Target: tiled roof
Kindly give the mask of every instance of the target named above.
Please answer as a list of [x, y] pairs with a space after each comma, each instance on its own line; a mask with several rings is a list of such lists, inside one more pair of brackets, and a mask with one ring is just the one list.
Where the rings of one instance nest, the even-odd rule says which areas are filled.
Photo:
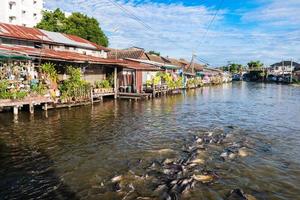
[[144, 53], [144, 51], [140, 49], [136, 49], [130, 50], [132, 49], [121, 50], [115, 49], [111, 49], [109, 53], [108, 54], [108, 58], [114, 59], [118, 58], [116, 59], [124, 59], [128, 58], [137, 59], [143, 58], [142, 57]]
[[147, 53], [145, 53], [145, 54], [148, 59], [148, 60], [164, 64], [171, 64], [169, 61], [160, 56], [155, 55]]
[[22, 40], [36, 41], [39, 42], [55, 44], [69, 45], [72, 46], [88, 48], [89, 49], [106, 50], [108, 49], [104, 47], [96, 44], [84, 39], [77, 36], [66, 34], [54, 32], [47, 31], [35, 28], [31, 28], [22, 26], [8, 24], [4, 23], [0, 23], [0, 37], [12, 38]]

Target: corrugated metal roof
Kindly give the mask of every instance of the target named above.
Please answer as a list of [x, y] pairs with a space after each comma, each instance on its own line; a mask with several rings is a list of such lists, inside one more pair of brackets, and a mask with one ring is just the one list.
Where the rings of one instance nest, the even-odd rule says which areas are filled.
[[89, 48], [90, 49], [107, 50], [106, 48], [97, 44], [96, 44], [84, 39], [77, 36], [66, 34], [54, 32], [47, 31], [39, 29], [26, 27], [22, 26], [8, 24], [4, 23], [0, 23], [0, 36], [4, 37], [17, 39], [24, 40], [37, 41], [41, 42], [57, 44], [68, 45], [79, 47]]
[[65, 34], [54, 32], [52, 32], [44, 30], [39, 30], [42, 32], [49, 38], [51, 39], [49, 40], [56, 42], [54, 43], [58, 43], [73, 46], [82, 47], [92, 49], [98, 49], [95, 46], [90, 44], [91, 43], [84, 42], [80, 42], [73, 40], [68, 37], [65, 36]]

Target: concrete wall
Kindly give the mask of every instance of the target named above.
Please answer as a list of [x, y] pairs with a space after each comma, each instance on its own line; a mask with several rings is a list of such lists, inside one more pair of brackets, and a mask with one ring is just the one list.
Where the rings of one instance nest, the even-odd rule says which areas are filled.
[[25, 26], [29, 27], [33, 27], [34, 26], [41, 20], [42, 16], [43, 4], [43, 0], [1, 0], [0, 13], [0, 22], [8, 23], [12, 24]]

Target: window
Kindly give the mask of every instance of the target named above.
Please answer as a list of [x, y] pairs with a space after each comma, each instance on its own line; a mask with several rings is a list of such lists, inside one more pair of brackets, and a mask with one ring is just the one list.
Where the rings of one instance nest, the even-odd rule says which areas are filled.
[[27, 12], [24, 10], [23, 9], [22, 14], [25, 14]]
[[16, 17], [14, 16], [10, 16], [9, 19], [10, 24], [11, 23], [15, 21], [16, 19]]
[[38, 49], [42, 48], [42, 44], [40, 43], [34, 43], [34, 48], [40, 48]]

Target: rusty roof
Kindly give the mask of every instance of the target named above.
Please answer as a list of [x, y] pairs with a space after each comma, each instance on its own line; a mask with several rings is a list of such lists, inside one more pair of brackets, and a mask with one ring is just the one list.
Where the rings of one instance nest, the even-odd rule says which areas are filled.
[[4, 50], [13, 52], [22, 53], [30, 56], [33, 57], [39, 58], [40, 57], [43, 59], [56, 60], [60, 61], [75, 62], [81, 63], [82, 62], [86, 62], [98, 64], [124, 64], [124, 61], [119, 60], [107, 59], [100, 58], [88, 55], [86, 55], [78, 53], [66, 51], [58, 51], [50, 49], [41, 49], [26, 47], [14, 46], [10, 46], [0, 45], [0, 50]]
[[136, 61], [129, 60], [125, 60], [123, 61], [127, 64], [121, 65], [130, 69], [132, 69], [144, 71], [162, 71], [162, 69], [158, 67], [156, 67], [152, 65], [143, 63]]
[[31, 28], [22, 26], [8, 24], [4, 23], [0, 23], [0, 37], [3, 37], [17, 39], [21, 40], [34, 41], [44, 43], [57, 44], [73, 46], [86, 48], [90, 49], [101, 50], [106, 50], [107, 52], [107, 48], [84, 39], [73, 35], [54, 32], [39, 29], [35, 28]]

